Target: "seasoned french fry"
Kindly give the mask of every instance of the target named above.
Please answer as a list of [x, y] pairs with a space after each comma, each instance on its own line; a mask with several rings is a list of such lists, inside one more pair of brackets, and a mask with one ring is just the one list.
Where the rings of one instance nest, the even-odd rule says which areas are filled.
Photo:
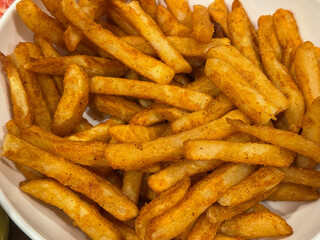
[[192, 31], [191, 36], [198, 42], [204, 43], [208, 43], [211, 41], [214, 30], [214, 25], [211, 23], [209, 15], [207, 8], [201, 5], [195, 5], [193, 6], [192, 19]]
[[77, 126], [73, 129], [73, 133], [75, 133], [73, 134], [83, 132], [88, 130], [92, 128], [93, 126], [88, 120], [82, 117], [80, 121]]
[[6, 128], [8, 132], [18, 137], [19, 137], [21, 133], [21, 129], [18, 125], [16, 120], [14, 119], [9, 120], [6, 124]]
[[188, 77], [186, 75], [182, 74], [176, 74], [174, 78], [174, 81], [177, 83], [182, 85], [183, 86], [189, 83], [190, 83], [190, 81]]
[[287, 168], [280, 168], [280, 169], [285, 175], [285, 179], [284, 177], [283, 182], [286, 182], [298, 184], [309, 186], [317, 188], [320, 188], [320, 172], [316, 170], [303, 168], [297, 167], [291, 167]]
[[28, 180], [35, 179], [40, 179], [45, 177], [46, 176], [41, 173], [31, 168], [27, 167], [22, 164], [18, 163], [15, 164], [20, 173]]
[[122, 181], [121, 179], [116, 172], [112, 170], [112, 171], [108, 173], [106, 177], [105, 177], [107, 181], [108, 181], [120, 189], [121, 189], [122, 185]]
[[281, 183], [280, 186], [277, 191], [276, 191], [266, 199], [269, 201], [314, 201], [318, 199], [319, 199], [319, 192], [314, 188], [307, 186], [291, 183]]
[[150, 201], [156, 198], [157, 196], [157, 194], [150, 188], [149, 187], [147, 181], [148, 177], [152, 174], [150, 173], [145, 173], [143, 176], [142, 184], [141, 189], [141, 196], [144, 200], [149, 201]]
[[171, 107], [165, 104], [159, 103], [153, 103], [153, 104], [132, 116], [131, 121], [130, 119], [130, 124], [137, 125], [146, 126], [150, 126], [155, 124], [160, 123], [166, 120], [164, 116], [161, 115], [158, 111], [159, 109], [166, 108], [171, 108]]
[[256, 204], [246, 211], [246, 213], [259, 212], [270, 212], [270, 210], [266, 207], [260, 203], [258, 203]]
[[138, 215], [138, 209], [118, 188], [94, 174], [80, 166], [70, 162], [60, 157], [55, 156], [32, 145], [10, 134], [7, 134], [4, 141], [2, 155], [15, 162], [21, 163], [42, 173], [57, 180], [64, 185], [68, 186], [75, 191], [82, 193], [96, 202], [107, 211], [120, 220], [127, 220], [133, 218]]
[[175, 16], [181, 23], [189, 27], [191, 27], [192, 19], [192, 13], [190, 7], [189, 9], [188, 1], [182, 0], [165, 0], [166, 4], [167, 4], [168, 8]]
[[116, 36], [119, 37], [123, 37], [128, 36], [127, 33], [126, 33], [121, 29], [115, 25], [109, 22], [100, 22], [100, 23], [104, 28], [108, 30]]
[[160, 116], [164, 117], [167, 121], [172, 122], [176, 121], [178, 119], [182, 118], [182, 117], [187, 115], [189, 112], [186, 111], [178, 108], [160, 108], [156, 111], [158, 112]]
[[120, 39], [124, 41], [131, 46], [135, 48], [145, 54], [154, 57], [158, 56], [156, 52], [149, 42], [144, 39], [143, 37], [137, 36], [125, 36], [120, 38]]
[[69, 24], [68, 20], [64, 17], [60, 9], [60, 5], [59, 7], [60, 1], [48, 0], [41, 0], [41, 1], [49, 12], [50, 12], [50, 14], [56, 18], [63, 26], [67, 27]]
[[211, 3], [208, 8], [208, 11], [212, 19], [220, 25], [225, 35], [228, 36], [228, 35], [227, 16], [229, 12], [224, 1], [225, 0], [213, 0], [215, 1]]
[[142, 181], [143, 174], [142, 172], [132, 171], [125, 171], [123, 176], [122, 187], [122, 192], [126, 195], [136, 204], [138, 203], [140, 194], [140, 190]]
[[214, 239], [215, 240], [245, 240], [247, 239], [237, 236], [230, 236], [219, 233], [217, 233]]
[[203, 239], [214, 240], [217, 232], [220, 225], [220, 223], [216, 223], [216, 224], [210, 222], [210, 219], [208, 218], [206, 213], [203, 213], [198, 219], [197, 221], [190, 231], [187, 239], [190, 240], [199, 240]]
[[156, 4], [155, 0], [139, 0], [139, 2], [144, 11], [150, 15], [153, 19], [156, 19], [157, 4]]
[[196, 221], [197, 220], [193, 221], [191, 224], [190, 223], [188, 227], [184, 229], [182, 233], [181, 233], [173, 239], [178, 240], [187, 240], [189, 234], [194, 225], [195, 225]]

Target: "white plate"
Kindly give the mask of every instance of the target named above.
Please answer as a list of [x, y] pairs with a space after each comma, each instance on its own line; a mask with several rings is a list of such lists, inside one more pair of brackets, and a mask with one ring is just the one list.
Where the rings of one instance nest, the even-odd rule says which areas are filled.
[[[31, 239], [38, 240], [75, 240], [88, 239], [83, 233], [73, 226], [71, 221], [65, 214], [53, 207], [50, 207], [20, 192], [18, 188], [19, 183], [24, 179], [16, 170], [14, 166], [11, 162], [4, 159], [0, 159], [0, 203], [9, 215], [15, 222]], [[291, 10], [295, 15], [303, 39], [311, 41], [317, 46], [320, 41], [320, 31], [318, 31], [320, 22], [320, 0], [310, 0], [306, 1], [296, 0], [242, 0], [243, 4], [254, 23], [256, 23], [259, 16], [262, 15], [272, 14], [277, 8], [283, 8]], [[268, 203], [267, 205], [276, 213], [284, 217], [294, 230], [294, 234], [284, 239], [290, 240], [320, 240], [320, 201], [308, 203], [296, 203], [292, 202], [280, 203]], [[10, 54], [18, 42], [23, 41], [32, 41], [32, 35], [20, 19], [15, 9], [15, 2], [8, 10], [0, 21], [0, 50], [5, 54]], [[9, 100], [9, 89], [4, 75], [0, 72], [0, 104], [1, 108], [0, 123], [0, 145], [2, 145], [4, 135], [6, 134], [5, 124], [11, 117], [11, 113]], [[208, 6], [211, 1], [205, 0], [189, 0], [190, 4], [202, 4]], [[231, 0], [227, 0], [227, 2], [230, 8]], [[34, 1], [40, 5], [38, 0]]]

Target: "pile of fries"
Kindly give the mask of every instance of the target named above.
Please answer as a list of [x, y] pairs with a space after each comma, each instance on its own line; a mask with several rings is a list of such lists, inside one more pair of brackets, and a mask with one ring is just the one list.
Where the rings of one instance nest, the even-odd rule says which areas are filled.
[[[10, 86], [13, 117], [6, 125], [7, 131], [2, 148], [2, 156], [14, 162], [26, 179], [19, 185], [22, 191], [63, 210], [83, 232], [93, 239], [189, 239], [236, 240], [286, 236], [294, 232], [285, 220], [262, 205], [261, 201], [313, 201], [319, 199], [320, 173], [314, 168], [320, 160], [320, 50], [311, 43], [302, 41], [293, 15], [289, 10], [279, 9], [273, 14], [259, 17], [257, 31], [253, 26], [241, 2], [234, 0], [231, 11], [226, 6], [223, 0], [214, 0], [208, 8], [195, 4], [192, 12], [186, 0], [165, 0], [167, 7], [156, 4], [154, 0], [141, 0], [128, 3], [117, 0], [41, 0], [52, 16], [44, 12], [30, 0], [23, 0], [17, 4], [17, 11], [24, 23], [34, 34], [34, 42], [19, 43], [12, 54], [7, 56], [1, 53], [0, 58]], [[94, 127], [83, 116], [89, 116], [101, 122]]]

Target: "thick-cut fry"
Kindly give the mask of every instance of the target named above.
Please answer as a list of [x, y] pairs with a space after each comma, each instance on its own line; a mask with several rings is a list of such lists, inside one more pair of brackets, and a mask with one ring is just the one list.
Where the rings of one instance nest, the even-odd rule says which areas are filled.
[[178, 205], [175, 206], [163, 214], [151, 220], [150, 224], [147, 227], [146, 235], [148, 239], [170, 239], [178, 235], [222, 195], [231, 187], [249, 174], [251, 169], [249, 166], [242, 164], [234, 164], [228, 163], [214, 171], [202, 180], [193, 185]]
[[239, 143], [223, 141], [192, 140], [184, 141], [184, 155], [186, 159], [191, 160], [209, 160], [218, 159], [224, 161], [245, 163], [250, 164], [271, 166], [282, 167], [286, 167], [290, 166], [294, 159], [295, 154], [288, 150], [280, 147], [268, 144], [256, 143]]
[[214, 30], [214, 25], [211, 23], [209, 15], [207, 8], [201, 5], [195, 5], [193, 6], [192, 19], [192, 31], [191, 36], [198, 42], [205, 43], [209, 43], [211, 40]]
[[148, 14], [154, 19], [156, 19], [157, 4], [155, 0], [139, 0], [139, 2], [144, 11]]
[[209, 58], [206, 63], [205, 71], [210, 80], [222, 90], [224, 94], [232, 100], [237, 107], [243, 111], [253, 120], [258, 124], [265, 124], [271, 119], [275, 119], [275, 114], [278, 114], [279, 108], [270, 101], [266, 97], [247, 82], [237, 70], [228, 63], [218, 59]]
[[41, 0], [41, 1], [49, 12], [53, 16], [65, 27], [67, 27], [69, 24], [68, 20], [64, 17], [60, 9], [60, 1], [48, 0]]
[[181, 23], [189, 27], [191, 27], [192, 19], [192, 12], [190, 8], [189, 9], [188, 1], [184, 0], [165, 0], [166, 4], [167, 4], [168, 8], [175, 16]]
[[[175, 161], [181, 159], [183, 155], [183, 141], [190, 139], [219, 139], [230, 136], [235, 132], [229, 123], [229, 128], [226, 120], [227, 118], [248, 120], [240, 111], [232, 111], [219, 119], [193, 129], [178, 134], [165, 137], [161, 137], [155, 140], [139, 144], [128, 143], [116, 144], [111, 144], [105, 148], [105, 155], [110, 165], [114, 168], [118, 168], [128, 170], [135, 170], [145, 166], [148, 166], [161, 161]], [[131, 155], [127, 155], [129, 151]]]
[[25, 192], [39, 199], [57, 207], [63, 210], [70, 218], [74, 220], [75, 225], [76, 225], [89, 236], [93, 239], [100, 239], [104, 238], [109, 239], [121, 239], [121, 236], [117, 229], [108, 220], [103, 217], [95, 207], [83, 200], [74, 192], [55, 181], [50, 179], [41, 179], [37, 180], [24, 181], [20, 185], [20, 189]]
[[273, 213], [269, 212], [258, 212], [256, 213], [245, 213], [226, 221], [220, 226], [219, 231], [225, 234], [232, 236], [237, 236], [244, 237], [250, 239], [260, 238], [265, 237], [274, 237], [287, 236], [293, 233], [292, 229], [286, 222], [286, 221], [279, 216]]
[[2, 147], [2, 156], [6, 157], [14, 162], [21, 163], [59, 181], [63, 185], [68, 186], [75, 191], [82, 193], [96, 202], [107, 211], [120, 220], [128, 220], [138, 215], [138, 208], [116, 187], [94, 174], [80, 166], [66, 160], [60, 157], [55, 156], [32, 145], [10, 134], [7, 134], [4, 141], [4, 145]]
[[139, 200], [141, 184], [142, 182], [143, 172], [131, 171], [125, 171], [123, 176], [122, 187], [122, 192], [126, 195], [136, 204], [137, 204]]
[[169, 83], [174, 75], [174, 70], [156, 59], [147, 56], [138, 51], [124, 42], [107, 30], [103, 29], [90, 18], [78, 5], [75, 1], [63, 0], [61, 2], [62, 10], [70, 22], [78, 28], [95, 44], [137, 72], [153, 81], [164, 84]]
[[225, 0], [214, 0], [214, 2], [209, 5], [208, 10], [209, 13], [212, 19], [220, 25], [223, 30], [224, 34], [228, 36], [228, 35], [227, 16], [229, 12], [224, 1]]
[[165, 104], [159, 103], [154, 103], [150, 105], [150, 106], [135, 114], [130, 121], [130, 124], [144, 126], [150, 126], [155, 124], [160, 123], [166, 120], [164, 116], [163, 116], [157, 111], [160, 109], [166, 108], [164, 109], [171, 108], [171, 107]]
[[309, 186], [317, 188], [320, 188], [320, 172], [316, 170], [303, 168], [297, 167], [291, 167], [287, 168], [280, 168], [280, 169], [285, 175], [283, 182], [286, 182], [298, 184]]
[[190, 223], [188, 227], [184, 229], [182, 233], [181, 233], [173, 239], [178, 240], [187, 240], [189, 234], [194, 225], [195, 225], [196, 221], [197, 220], [193, 221], [191, 224]]
[[166, 64], [174, 69], [176, 73], [180, 73], [184, 72], [187, 73], [191, 72], [191, 67], [189, 64], [175, 48], [171, 44], [166, 38], [154, 20], [144, 12], [137, 1], [133, 1], [127, 4], [119, 0], [113, 0], [112, 3], [115, 7], [114, 10], [119, 14], [127, 21], [134, 26], [137, 31], [145, 38], [149, 41], [153, 48], [155, 49], [159, 56]]
[[149, 42], [142, 37], [140, 36], [125, 36], [120, 38], [120, 39], [124, 41], [131, 46], [145, 54], [154, 57], [158, 56], [156, 52]]
[[127, 35], [132, 36], [137, 36], [139, 35], [137, 31], [125, 20], [117, 13], [112, 9], [114, 8], [107, 7], [106, 12], [107, 10], [108, 19], [112, 22], [127, 34]]
[[208, 95], [201, 93], [170, 85], [162, 85], [150, 82], [146, 82], [137, 80], [125, 79], [121, 78], [101, 77], [94, 77], [90, 79], [90, 92], [100, 94], [104, 94], [126, 96], [134, 97], [139, 98], [151, 99], [169, 104], [170, 105], [186, 110], [193, 111], [204, 109], [210, 102], [213, 99]]
[[308, 186], [301, 185], [292, 183], [280, 183], [279, 186], [278, 190], [276, 191], [266, 199], [269, 201], [314, 201], [319, 199], [319, 192], [315, 188]]
[[220, 225], [220, 223], [216, 223], [216, 224], [210, 222], [210, 219], [208, 218], [206, 213], [203, 213], [198, 219], [197, 221], [190, 231], [187, 239], [190, 240], [200, 240], [205, 239], [210, 240], [214, 240], [217, 232]]
[[273, 128], [264, 126], [253, 126], [244, 123], [238, 120], [227, 120], [230, 124], [234, 126], [238, 130], [245, 133], [252, 135], [266, 142], [268, 142], [281, 147], [286, 148], [290, 150], [306, 156], [320, 163], [320, 145], [297, 134], [291, 132]]
[[262, 167], [254, 172], [248, 177], [228, 190], [226, 194], [224, 194], [217, 202], [223, 206], [235, 206], [246, 202], [253, 198], [258, 196], [272, 189], [280, 183], [284, 179], [285, 175], [281, 171], [276, 168], [270, 167]]
[[258, 203], [256, 204], [246, 211], [246, 213], [259, 212], [270, 212], [270, 210], [262, 204], [260, 203]]
[[45, 177], [46, 176], [41, 173], [31, 168], [27, 167], [22, 164], [18, 163], [15, 163], [17, 170], [19, 170], [19, 171], [26, 179], [27, 180], [36, 179], [40, 179]]
[[19, 137], [21, 133], [21, 129], [18, 125], [16, 120], [14, 119], [12, 119], [8, 121], [5, 126], [6, 126], [7, 131], [12, 134], [18, 137]]
[[108, 30], [116, 36], [119, 37], [123, 37], [128, 36], [127, 33], [126, 33], [121, 29], [112, 23], [107, 21], [108, 22], [100, 22], [100, 23], [104, 28]]
[[173, 122], [188, 114], [189, 112], [186, 111], [178, 108], [174, 108], [170, 107], [172, 108], [160, 108], [157, 110], [158, 114], [167, 120], [167, 121], [172, 122]]

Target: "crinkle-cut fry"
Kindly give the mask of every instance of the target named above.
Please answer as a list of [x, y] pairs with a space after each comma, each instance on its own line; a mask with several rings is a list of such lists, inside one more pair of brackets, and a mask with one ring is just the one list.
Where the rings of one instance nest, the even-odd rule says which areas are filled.
[[151, 220], [150, 224], [147, 227], [146, 235], [147, 239], [170, 239], [178, 235], [195, 220], [222, 195], [231, 187], [247, 176], [251, 171], [251, 167], [243, 164], [235, 164], [227, 163], [211, 173], [206, 177], [192, 186], [182, 200], [178, 204], [161, 215]]
[[[127, 143], [111, 144], [105, 148], [105, 155], [110, 165], [114, 168], [128, 170], [135, 170], [145, 166], [148, 166], [158, 162], [167, 161], [177, 161], [183, 157], [183, 142], [189, 139], [219, 139], [227, 137], [235, 133], [234, 128], [226, 122], [226, 118], [241, 119], [245, 121], [249, 120], [239, 111], [235, 110], [216, 120], [193, 129], [177, 134], [159, 138], [155, 140], [139, 144]], [[130, 151], [130, 155], [126, 154]]]
[[287, 168], [280, 168], [280, 169], [285, 175], [285, 179], [284, 177], [283, 182], [286, 182], [298, 184], [309, 186], [317, 188], [320, 188], [320, 171], [315, 170], [311, 169], [296, 167], [291, 167]]
[[13, 110], [13, 117], [15, 121], [19, 128], [25, 128], [31, 126], [34, 120], [34, 115], [32, 107], [26, 91], [21, 80], [18, 69], [12, 61], [8, 58], [0, 51], [0, 60], [2, 64], [2, 68], [4, 71], [6, 73], [10, 88], [11, 98]]
[[120, 97], [103, 95], [95, 95], [94, 98], [94, 104], [98, 111], [108, 114], [108, 115], [116, 117], [122, 120], [127, 122], [131, 120], [134, 115], [144, 109], [143, 107], [133, 102]]
[[266, 76], [262, 71], [257, 68], [244, 56], [241, 53], [236, 47], [229, 45], [231, 46], [218, 46], [211, 49], [207, 54], [207, 58], [211, 58], [211, 57], [219, 59], [225, 61], [235, 68], [242, 76], [246, 81], [259, 91], [271, 102], [280, 109], [284, 110], [288, 108], [288, 101], [286, 97]]
[[116, 118], [111, 118], [101, 123], [84, 131], [76, 133], [67, 137], [66, 139], [76, 141], [95, 141], [108, 142], [111, 138], [108, 132], [108, 130], [111, 126], [116, 125], [117, 125], [125, 123], [121, 120]]
[[143, 172], [133, 171], [125, 171], [123, 176], [122, 187], [122, 192], [126, 195], [136, 204], [138, 204], [139, 199], [140, 195], [141, 184], [142, 182]]
[[316, 98], [320, 96], [320, 71], [314, 51], [314, 46], [310, 41], [302, 43], [298, 46], [295, 52], [295, 56], [294, 60], [295, 64], [295, 75], [297, 84], [301, 90], [305, 100], [306, 105], [306, 109], [308, 109]]
[[[274, 28], [273, 19], [271, 15], [264, 15], [259, 17], [258, 22], [259, 30], [261, 35], [266, 38], [266, 39], [270, 45], [270, 46], [273, 51], [273, 53], [278, 61], [281, 62], [283, 51], [283, 49], [278, 39]], [[259, 44], [258, 44], [259, 46], [261, 45]]]
[[139, 2], [143, 10], [148, 14], [154, 19], [156, 19], [157, 5], [156, 1], [154, 0], [139, 0]]
[[132, 35], [134, 36], [124, 36], [120, 38], [120, 39], [124, 41], [128, 44], [141, 52], [145, 54], [153, 57], [157, 57], [158, 56], [155, 50], [147, 40], [140, 36], [136, 36]]
[[60, 6], [60, 1], [50, 0], [41, 0], [41, 1], [49, 12], [53, 16], [65, 27], [67, 27], [69, 24], [68, 20], [64, 17], [61, 11]]
[[246, 14], [243, 8], [238, 7], [233, 9], [231, 13], [228, 14], [228, 29], [229, 37], [233, 45], [246, 57], [255, 65], [258, 69], [263, 70], [263, 68], [255, 41], [250, 29], [251, 24], [249, 19]]
[[220, 25], [225, 35], [228, 36], [228, 35], [227, 16], [229, 12], [224, 1], [225, 0], [214, 0], [214, 2], [213, 2], [209, 5], [208, 10], [209, 13], [211, 18]]
[[271, 119], [275, 119], [275, 115], [280, 111], [278, 107], [268, 100], [268, 98], [247, 82], [245, 78], [232, 66], [226, 62], [215, 58], [209, 58], [206, 63], [205, 71], [207, 75], [214, 84], [217, 85], [230, 100], [251, 119], [258, 124], [265, 124]]
[[100, 239], [104, 238], [109, 239], [121, 239], [121, 236], [117, 229], [108, 220], [103, 217], [95, 207], [83, 200], [74, 192], [55, 181], [50, 179], [41, 179], [37, 180], [33, 180], [25, 181], [20, 184], [20, 189], [24, 192], [29, 194], [43, 201], [59, 208], [63, 210], [70, 218], [74, 220], [75, 225], [76, 225], [92, 239]]
[[245, 240], [247, 239], [242, 237], [236, 236], [230, 236], [219, 233], [217, 233], [214, 239], [215, 240]]
[[186, 26], [179, 22], [175, 16], [166, 8], [160, 4], [157, 6], [156, 13], [156, 17], [154, 18], [161, 29], [165, 35], [170, 36], [186, 37], [190, 35], [191, 31], [192, 31], [191, 28]]
[[290, 166], [293, 161], [296, 154], [286, 149], [276, 146], [268, 144], [256, 143], [239, 143], [223, 141], [193, 140], [188, 140], [184, 142], [184, 155], [186, 159], [198, 161], [199, 160], [213, 160], [217, 159], [230, 162], [251, 164], [269, 166], [282, 167], [286, 167]]
[[51, 153], [70, 160], [75, 163], [84, 165], [93, 166], [108, 166], [107, 162], [103, 155], [104, 148], [108, 144], [104, 143], [95, 141], [87, 142], [73, 141], [61, 138], [55, 135], [36, 126], [32, 126], [22, 130], [21, 134], [21, 138], [30, 143], [42, 149]]
[[80, 121], [77, 125], [73, 130], [74, 135], [75, 134], [78, 133], [91, 129], [93, 126], [87, 119], [82, 117]]
[[156, 173], [152, 175], [148, 178], [148, 184], [151, 189], [156, 192], [162, 192], [171, 187], [179, 181], [186, 177], [195, 175], [199, 173], [211, 171], [217, 167], [222, 164], [222, 161], [217, 160], [207, 161], [193, 161], [183, 160], [172, 164]]
[[208, 218], [206, 213], [203, 213], [197, 220], [197, 221], [190, 231], [187, 239], [190, 240], [200, 240], [205, 239], [210, 240], [214, 240], [217, 232], [220, 225], [220, 223], [216, 223], [216, 224], [210, 222], [209, 218]]
[[258, 34], [259, 48], [260, 54], [266, 73], [275, 86], [283, 92], [287, 98], [289, 103], [289, 107], [285, 110], [284, 114], [286, 121], [289, 130], [293, 132], [299, 132], [301, 127], [305, 109], [305, 105], [303, 96], [301, 92], [292, 78], [289, 72], [283, 64], [276, 58], [275, 54], [270, 45], [262, 30], [259, 24]]
[[8, 132], [18, 137], [19, 137], [21, 133], [21, 129], [18, 125], [16, 120], [14, 119], [9, 120], [6, 124], [6, 128]]
[[119, 77], [123, 76], [128, 69], [123, 64], [116, 60], [98, 57], [94, 57], [85, 55], [77, 55], [73, 56], [67, 56], [51, 58], [42, 59], [38, 59], [32, 60], [25, 64], [25, 68], [32, 71], [45, 74], [58, 75], [64, 75], [67, 69], [67, 66], [71, 64], [76, 64], [84, 68], [86, 72], [89, 76], [110, 76]]
[[230, 40], [226, 38], [217, 38], [209, 39], [211, 40], [207, 43], [200, 43], [189, 37], [181, 37], [169, 36], [171, 37], [167, 37], [167, 38], [176, 49], [185, 57], [191, 57], [202, 58], [202, 59], [206, 58], [206, 54], [211, 48], [222, 45], [230, 45]]
[[232, 236], [238, 236], [246, 238], [251, 239], [266, 237], [274, 237], [287, 236], [293, 234], [292, 228], [288, 225], [284, 219], [277, 215], [273, 213], [269, 212], [257, 212], [255, 213], [244, 213], [224, 222], [220, 225], [219, 232]]
[[167, 124], [162, 124], [160, 125], [150, 126], [150, 127], [134, 125], [121, 125], [111, 126], [108, 130], [108, 134], [119, 143], [139, 143], [149, 141], [151, 141], [161, 136], [168, 126]]
[[[64, 42], [62, 37], [64, 30], [61, 24], [55, 19], [43, 12], [41, 10], [37, 5], [30, 0], [23, 0], [17, 4], [16, 8], [18, 13], [22, 20], [30, 30], [36, 34], [61, 47], [64, 47]], [[47, 30], [50, 29], [50, 31]]]
[[114, 6], [114, 10], [132, 25], [144, 38], [148, 40], [159, 56], [161, 60], [165, 62], [169, 66], [173, 68], [176, 73], [187, 73], [191, 72], [191, 67], [189, 64], [182, 56], [172, 45], [168, 40], [154, 20], [147, 14], [143, 10], [137, 1], [133, 1], [127, 4], [119, 0], [113, 0], [112, 3]]
[[190, 113], [185, 116], [182, 117], [171, 123], [171, 127], [174, 133], [179, 133], [177, 132], [185, 131], [217, 119], [225, 114], [234, 108], [234, 105], [232, 101], [223, 94], [219, 94], [216, 98], [212, 100], [205, 110], [202, 110]]
[[126, 196], [115, 186], [87, 170], [82, 167], [60, 157], [53, 155], [34, 146], [10, 134], [7, 134], [2, 147], [2, 155], [13, 161], [34, 169], [49, 177], [51, 177], [57, 180], [64, 185], [69, 187], [74, 190], [83, 194], [96, 202], [107, 211], [117, 218], [124, 221], [133, 218], [137, 216], [139, 211], [132, 201]]
[[165, 0], [165, 4], [166, 3], [168, 8], [178, 20], [180, 22], [185, 25], [189, 27], [191, 27], [192, 23], [192, 12], [189, 6], [188, 1], [184, 0]]
[[265, 200], [270, 201], [314, 201], [319, 199], [319, 194], [318, 190], [312, 187], [298, 184], [290, 183], [280, 183], [278, 189], [271, 195]]
[[208, 95], [183, 88], [170, 85], [163, 85], [151, 82], [147, 82], [143, 81], [120, 78], [104, 77], [99, 77], [97, 76], [90, 79], [90, 93], [113, 95], [125, 96], [139, 98], [150, 99], [161, 102], [189, 111], [194, 111], [203, 109], [212, 101], [212, 97]]
[[175, 185], [159, 195], [149, 203], [142, 207], [139, 215], [136, 219], [135, 224], [135, 228], [138, 235], [141, 239], [145, 239], [146, 229], [149, 223], [153, 218], [158, 216], [164, 213], [179, 203], [184, 196], [187, 192], [191, 183], [189, 178], [187, 177], [175, 184]]
[[68, 65], [64, 79], [64, 90], [60, 100], [56, 109], [52, 123], [52, 132], [58, 135], [64, 136], [73, 132], [73, 130], [81, 120], [84, 112], [89, 100], [89, 79], [84, 69], [75, 63]]
[[174, 76], [174, 70], [163, 63], [153, 58], [143, 54], [126, 43], [107, 30], [103, 29], [100, 25], [96, 24], [78, 5], [75, 1], [62, 0], [61, 3], [63, 13], [67, 15], [68, 20], [74, 25], [81, 30], [88, 39], [111, 55], [142, 75], [153, 81], [164, 84], [169, 83]]
[[256, 197], [274, 188], [284, 179], [285, 175], [281, 171], [276, 168], [272, 167], [262, 167], [254, 172], [248, 177], [231, 188], [217, 201], [220, 205], [225, 206], [234, 206], [245, 203], [251, 199]]
[[315, 161], [320, 162], [320, 145], [315, 142], [308, 139], [300, 135], [287, 131], [273, 128], [265, 126], [259, 126], [246, 124], [239, 120], [233, 120], [227, 119], [228, 123], [234, 126], [237, 130], [254, 136], [266, 142], [285, 148], [303, 155], [309, 157]]
[[193, 6], [192, 19], [192, 31], [191, 35], [193, 39], [194, 39], [198, 42], [204, 43], [208, 43], [211, 41], [214, 30], [214, 26], [212, 22], [211, 24], [209, 13], [207, 8], [201, 5], [195, 5]]

